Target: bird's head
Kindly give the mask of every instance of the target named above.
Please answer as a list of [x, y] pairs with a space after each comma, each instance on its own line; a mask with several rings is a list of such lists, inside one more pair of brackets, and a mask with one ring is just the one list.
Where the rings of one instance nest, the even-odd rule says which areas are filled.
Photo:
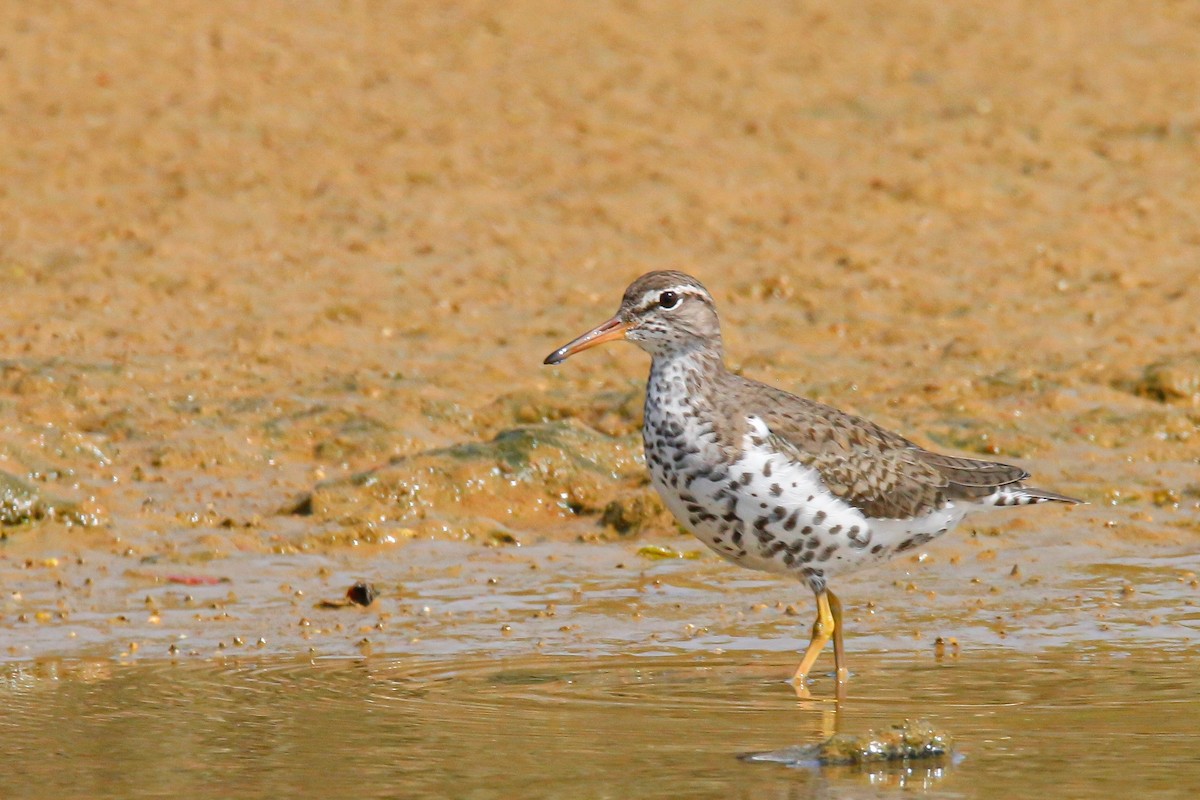
[[685, 273], [674, 271], [654, 271], [639, 277], [626, 290], [616, 315], [550, 354], [544, 364], [559, 364], [574, 354], [606, 342], [621, 339], [633, 342], [653, 356], [670, 356], [691, 351], [714, 351], [720, 356], [721, 340], [719, 321], [712, 296], [700, 282]]

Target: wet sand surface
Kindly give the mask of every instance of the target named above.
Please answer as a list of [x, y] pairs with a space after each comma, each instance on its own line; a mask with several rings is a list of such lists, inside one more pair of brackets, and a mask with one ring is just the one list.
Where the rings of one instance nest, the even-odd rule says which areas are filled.
[[[729, 567], [676, 530], [646, 483], [638, 433], [645, 354], [616, 344], [547, 369], [544, 354], [613, 313], [626, 282], [650, 268], [685, 268], [709, 285], [722, 312], [729, 363], [745, 374], [864, 415], [927, 446], [1021, 462], [1042, 486], [1087, 499], [1089, 506], [980, 515], [923, 552], [838, 582], [847, 610], [852, 702], [837, 719], [847, 729], [928, 716], [954, 733], [968, 755], [929, 780], [929, 792], [1001, 797], [1005, 777], [1034, 792], [1079, 774], [1070, 796], [1172, 795], [1200, 778], [1181, 750], [1200, 733], [1193, 713], [1200, 494], [1199, 413], [1200, 12], [1190, 4], [1008, 2], [978, 6], [806, 3], [347, 3], [210, 3], [170, 9], [146, 3], [0, 6], [0, 240], [0, 471], [23, 480], [0, 511], [0, 644], [9, 708], [0, 714], [8, 796], [163, 794], [230, 778], [213, 765], [236, 751], [253, 795], [300, 776], [296, 752], [375, 767], [354, 788], [361, 796], [511, 796], [556, 729], [543, 796], [599, 796], [618, 772], [620, 795], [801, 796], [893, 790], [900, 778], [806, 773], [733, 761], [733, 753], [809, 741], [825, 730], [828, 705], [797, 706], [784, 684], [814, 613], [806, 588]], [[88, 750], [98, 741], [164, 742], [177, 725], [192, 744], [153, 751]], [[371, 607], [319, 608], [361, 579], [382, 592]], [[329, 794], [352, 775], [326, 769]], [[640, 736], [614, 748], [615, 730]]]

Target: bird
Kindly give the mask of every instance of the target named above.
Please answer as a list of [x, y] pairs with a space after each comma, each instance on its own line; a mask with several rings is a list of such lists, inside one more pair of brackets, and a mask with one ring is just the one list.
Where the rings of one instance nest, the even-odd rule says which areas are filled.
[[817, 612], [809, 643], [790, 682], [801, 697], [808, 696], [809, 673], [829, 640], [833, 639], [837, 695], [842, 699], [849, 674], [844, 653], [842, 603], [828, 586], [835, 577], [916, 549], [953, 529], [971, 511], [1048, 503], [1077, 504], [1079, 499], [1026, 485], [1029, 472], [1015, 465], [933, 452], [866, 419], [736, 374], [725, 366], [720, 322], [713, 297], [700, 281], [681, 271], [659, 270], [642, 275], [627, 287], [616, 315], [549, 354], [543, 364], [554, 365], [596, 345], [624, 339], [651, 355], [642, 428], [645, 460], [653, 485], [676, 520], [721, 557], [742, 567], [790, 576], [807, 585], [815, 595]]

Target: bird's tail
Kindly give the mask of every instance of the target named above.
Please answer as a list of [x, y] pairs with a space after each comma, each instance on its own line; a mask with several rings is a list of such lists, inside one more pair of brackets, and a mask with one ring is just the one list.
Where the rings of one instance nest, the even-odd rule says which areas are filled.
[[999, 507], [1027, 505], [1048, 502], [1060, 502], [1070, 504], [1085, 504], [1085, 501], [1055, 492], [1037, 488], [1017, 485], [1002, 488], [985, 499], [984, 503]]

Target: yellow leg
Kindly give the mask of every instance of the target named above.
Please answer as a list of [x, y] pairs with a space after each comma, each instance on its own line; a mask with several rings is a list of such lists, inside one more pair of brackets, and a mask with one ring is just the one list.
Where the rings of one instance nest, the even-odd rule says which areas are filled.
[[842, 700], [845, 696], [845, 688], [848, 677], [848, 669], [846, 665], [843, 637], [843, 620], [842, 609], [840, 601], [832, 592], [826, 591], [833, 622], [833, 634], [837, 699]]
[[807, 694], [806, 683], [808, 675], [824, 646], [833, 637], [838, 699], [842, 699], [848, 671], [844, 665], [845, 658], [842, 631], [842, 609], [839, 599], [831, 592], [826, 590], [816, 594], [817, 606], [817, 618], [813, 626], [810, 642], [792, 680], [797, 693], [803, 695]]
[[834, 633], [835, 622], [828, 599], [829, 591], [822, 591], [816, 595], [817, 605], [817, 618], [813, 625], [810, 642], [792, 680], [798, 689], [804, 687], [809, 672], [821, 651]]
[[844, 686], [851, 671], [846, 668], [846, 646], [842, 644], [841, 635], [842, 628], [841, 619], [841, 601], [832, 592], [827, 590], [826, 593], [829, 597], [829, 613], [833, 615], [833, 663], [834, 669], [838, 670], [838, 686]]

